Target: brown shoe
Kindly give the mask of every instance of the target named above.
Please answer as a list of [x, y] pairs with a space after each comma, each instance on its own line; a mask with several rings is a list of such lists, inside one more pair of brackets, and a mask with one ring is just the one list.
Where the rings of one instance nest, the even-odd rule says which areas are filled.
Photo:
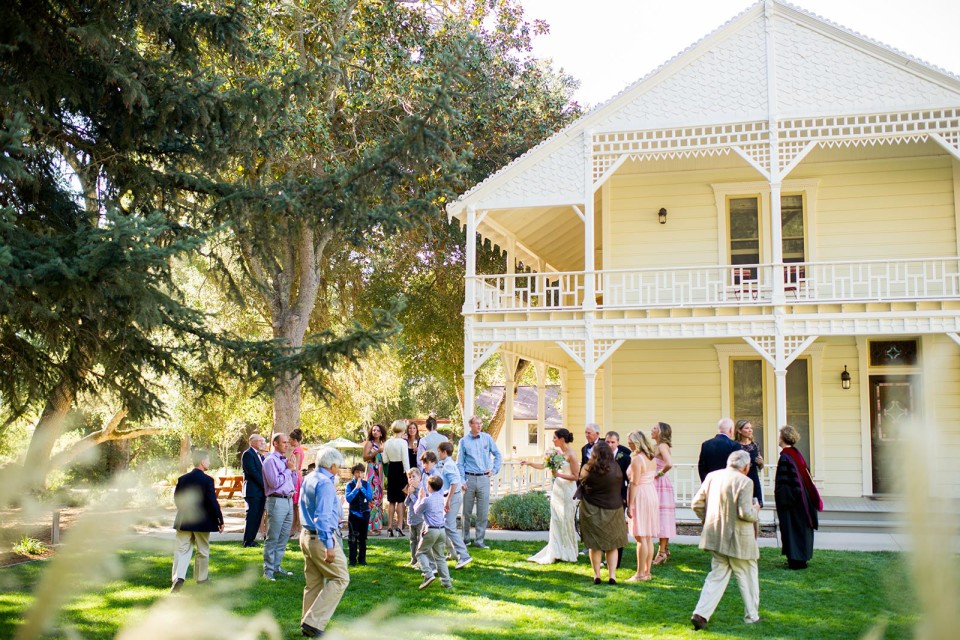
[[698, 631], [704, 629], [707, 625], [708, 620], [697, 614], [693, 614], [690, 620], [695, 630]]
[[669, 551], [660, 551], [657, 555], [652, 563], [655, 566], [663, 564], [667, 564], [670, 556]]

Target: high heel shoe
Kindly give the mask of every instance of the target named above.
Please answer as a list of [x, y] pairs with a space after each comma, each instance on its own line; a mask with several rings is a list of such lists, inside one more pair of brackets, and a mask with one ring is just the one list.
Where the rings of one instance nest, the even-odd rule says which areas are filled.
[[665, 565], [668, 563], [670, 556], [669, 550], [665, 551], [658, 552], [658, 553], [653, 562], [652, 565], [656, 566], [659, 565]]
[[394, 537], [394, 533], [392, 528], [388, 528], [388, 535], [391, 539], [392, 538]]

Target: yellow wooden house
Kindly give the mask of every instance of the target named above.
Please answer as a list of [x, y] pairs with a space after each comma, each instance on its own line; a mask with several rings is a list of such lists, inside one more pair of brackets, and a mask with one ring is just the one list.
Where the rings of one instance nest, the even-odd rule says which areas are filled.
[[448, 206], [448, 214], [466, 227], [469, 236], [491, 241], [508, 254], [506, 274], [476, 274], [475, 243], [467, 242], [465, 317], [465, 414], [475, 411], [474, 371], [491, 356], [503, 357], [508, 373], [519, 357], [560, 369], [563, 381], [563, 420], [579, 437], [587, 421], [624, 433], [662, 421], [672, 424], [682, 492], [694, 489], [693, 468], [701, 441], [713, 435], [719, 417], [751, 418], [767, 460], [777, 460], [777, 426], [792, 423], [804, 436], [800, 445], [825, 496], [874, 496], [898, 491], [897, 467], [880, 463], [901, 454], [904, 438], [936, 439], [939, 478], [955, 491], [960, 483], [960, 78], [790, 5], [768, 0], [757, 4], [471, 189]]

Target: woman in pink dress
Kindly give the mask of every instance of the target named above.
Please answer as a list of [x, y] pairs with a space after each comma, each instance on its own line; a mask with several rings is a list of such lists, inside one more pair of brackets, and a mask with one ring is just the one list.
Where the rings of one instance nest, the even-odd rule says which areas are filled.
[[672, 429], [668, 423], [658, 422], [653, 425], [651, 435], [656, 444], [656, 455], [655, 459], [657, 467], [654, 483], [659, 499], [659, 519], [660, 523], [658, 552], [652, 565], [666, 564], [669, 560], [669, 538], [676, 536], [675, 491], [671, 480], [667, 473], [672, 467], [671, 449], [672, 445]]
[[302, 447], [303, 436], [302, 432], [299, 428], [295, 428], [289, 435], [290, 440], [293, 448], [290, 454], [295, 459], [295, 472], [293, 476], [294, 483], [293, 504], [293, 521], [290, 532], [290, 538], [298, 538], [300, 534], [300, 521], [298, 504], [301, 484], [303, 479], [302, 472], [305, 455], [304, 451]]
[[630, 482], [628, 493], [627, 514], [631, 521], [631, 532], [637, 542], [637, 571], [627, 582], [647, 581], [651, 579], [651, 565], [653, 558], [653, 537], [657, 536], [660, 528], [659, 517], [659, 500], [654, 484], [654, 477], [657, 472], [657, 466], [654, 460], [656, 451], [650, 439], [641, 431], [635, 431], [628, 436], [628, 444], [635, 453], [628, 471]]

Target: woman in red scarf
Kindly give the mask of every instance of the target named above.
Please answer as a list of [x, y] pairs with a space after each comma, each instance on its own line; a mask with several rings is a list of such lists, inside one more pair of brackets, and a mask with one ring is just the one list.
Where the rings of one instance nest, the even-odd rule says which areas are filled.
[[779, 432], [779, 443], [782, 448], [777, 467], [775, 481], [775, 498], [782, 539], [782, 554], [787, 556], [789, 569], [805, 569], [813, 554], [814, 530], [818, 528], [818, 512], [823, 510], [823, 504], [818, 491], [813, 482], [803, 455], [793, 446], [801, 439], [798, 430], [786, 424]]

